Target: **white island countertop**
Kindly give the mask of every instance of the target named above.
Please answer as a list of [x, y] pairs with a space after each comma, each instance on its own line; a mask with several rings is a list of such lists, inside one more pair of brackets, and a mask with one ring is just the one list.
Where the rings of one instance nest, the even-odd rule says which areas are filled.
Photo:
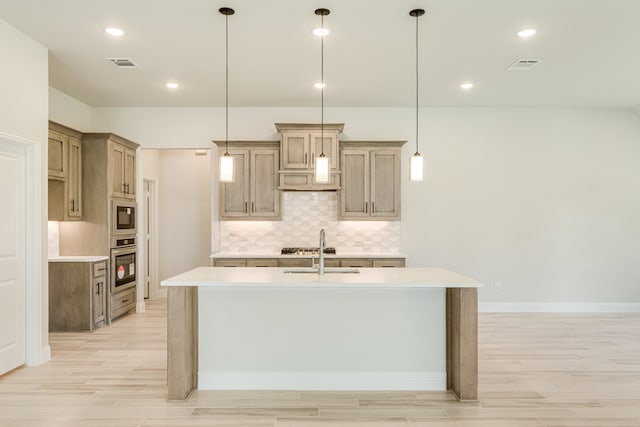
[[48, 262], [97, 262], [110, 259], [108, 256], [52, 256], [48, 258]]
[[[316, 273], [285, 273], [289, 270], [304, 270], [299, 268], [271, 268], [239, 267], [235, 268], [217, 267], [199, 267], [162, 281], [162, 286], [228, 287], [279, 288], [424, 288], [477, 288], [485, 286], [476, 280], [445, 269], [435, 268], [356, 268], [360, 273], [326, 273], [322, 276]], [[341, 270], [338, 268], [327, 268], [327, 270]]]

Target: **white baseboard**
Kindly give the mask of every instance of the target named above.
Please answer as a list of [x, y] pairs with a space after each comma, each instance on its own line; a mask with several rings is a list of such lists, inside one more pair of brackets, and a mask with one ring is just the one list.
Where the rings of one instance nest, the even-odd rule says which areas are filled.
[[146, 307], [145, 304], [144, 299], [143, 301], [137, 302], [136, 305], [136, 313], [141, 313], [145, 312]]
[[578, 313], [608, 313], [606, 312], [617, 313], [640, 312], [640, 303], [478, 303], [479, 312], [496, 312], [500, 313], [513, 312], [524, 312], [522, 313], [537, 312]]
[[203, 390], [446, 390], [446, 373], [442, 372], [247, 372], [198, 372], [198, 389]]
[[41, 357], [40, 364], [42, 364], [51, 360], [51, 346], [47, 345], [41, 348]]

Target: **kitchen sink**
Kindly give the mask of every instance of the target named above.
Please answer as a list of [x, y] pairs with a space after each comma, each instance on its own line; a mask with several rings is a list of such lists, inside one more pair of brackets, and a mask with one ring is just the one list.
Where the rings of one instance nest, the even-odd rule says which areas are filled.
[[[325, 267], [324, 272], [326, 274], [334, 274], [338, 273], [343, 274], [356, 274], [360, 272], [358, 269], [352, 268], [330, 267]], [[309, 268], [302, 268], [288, 269], [283, 272], [286, 273], [295, 274], [302, 273], [308, 273], [319, 274], [319, 270], [316, 268], [307, 267]]]

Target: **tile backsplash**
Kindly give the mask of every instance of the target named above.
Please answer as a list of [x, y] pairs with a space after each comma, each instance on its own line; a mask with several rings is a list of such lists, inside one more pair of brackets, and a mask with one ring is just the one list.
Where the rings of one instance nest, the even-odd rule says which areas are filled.
[[55, 257], [59, 256], [59, 223], [56, 221], [48, 221], [48, 257]]
[[282, 221], [220, 221], [220, 251], [225, 252], [277, 252], [283, 247], [317, 247], [320, 229], [325, 228], [327, 246], [335, 247], [338, 252], [365, 252], [394, 253], [400, 251], [400, 221], [337, 221], [337, 192], [306, 192], [284, 191], [281, 198]]

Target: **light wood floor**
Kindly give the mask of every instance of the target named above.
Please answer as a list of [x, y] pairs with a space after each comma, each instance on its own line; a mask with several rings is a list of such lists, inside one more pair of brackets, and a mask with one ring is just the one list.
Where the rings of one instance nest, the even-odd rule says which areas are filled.
[[0, 426], [229, 426], [300, 427], [313, 426], [484, 426], [488, 427], [557, 426], [640, 426], [640, 314], [480, 314], [480, 403], [460, 404], [448, 392], [198, 392], [187, 402], [166, 402], [166, 306], [163, 301], [147, 304], [147, 312], [130, 316], [93, 333], [50, 334], [53, 360], [43, 366], [19, 369], [0, 378]]

